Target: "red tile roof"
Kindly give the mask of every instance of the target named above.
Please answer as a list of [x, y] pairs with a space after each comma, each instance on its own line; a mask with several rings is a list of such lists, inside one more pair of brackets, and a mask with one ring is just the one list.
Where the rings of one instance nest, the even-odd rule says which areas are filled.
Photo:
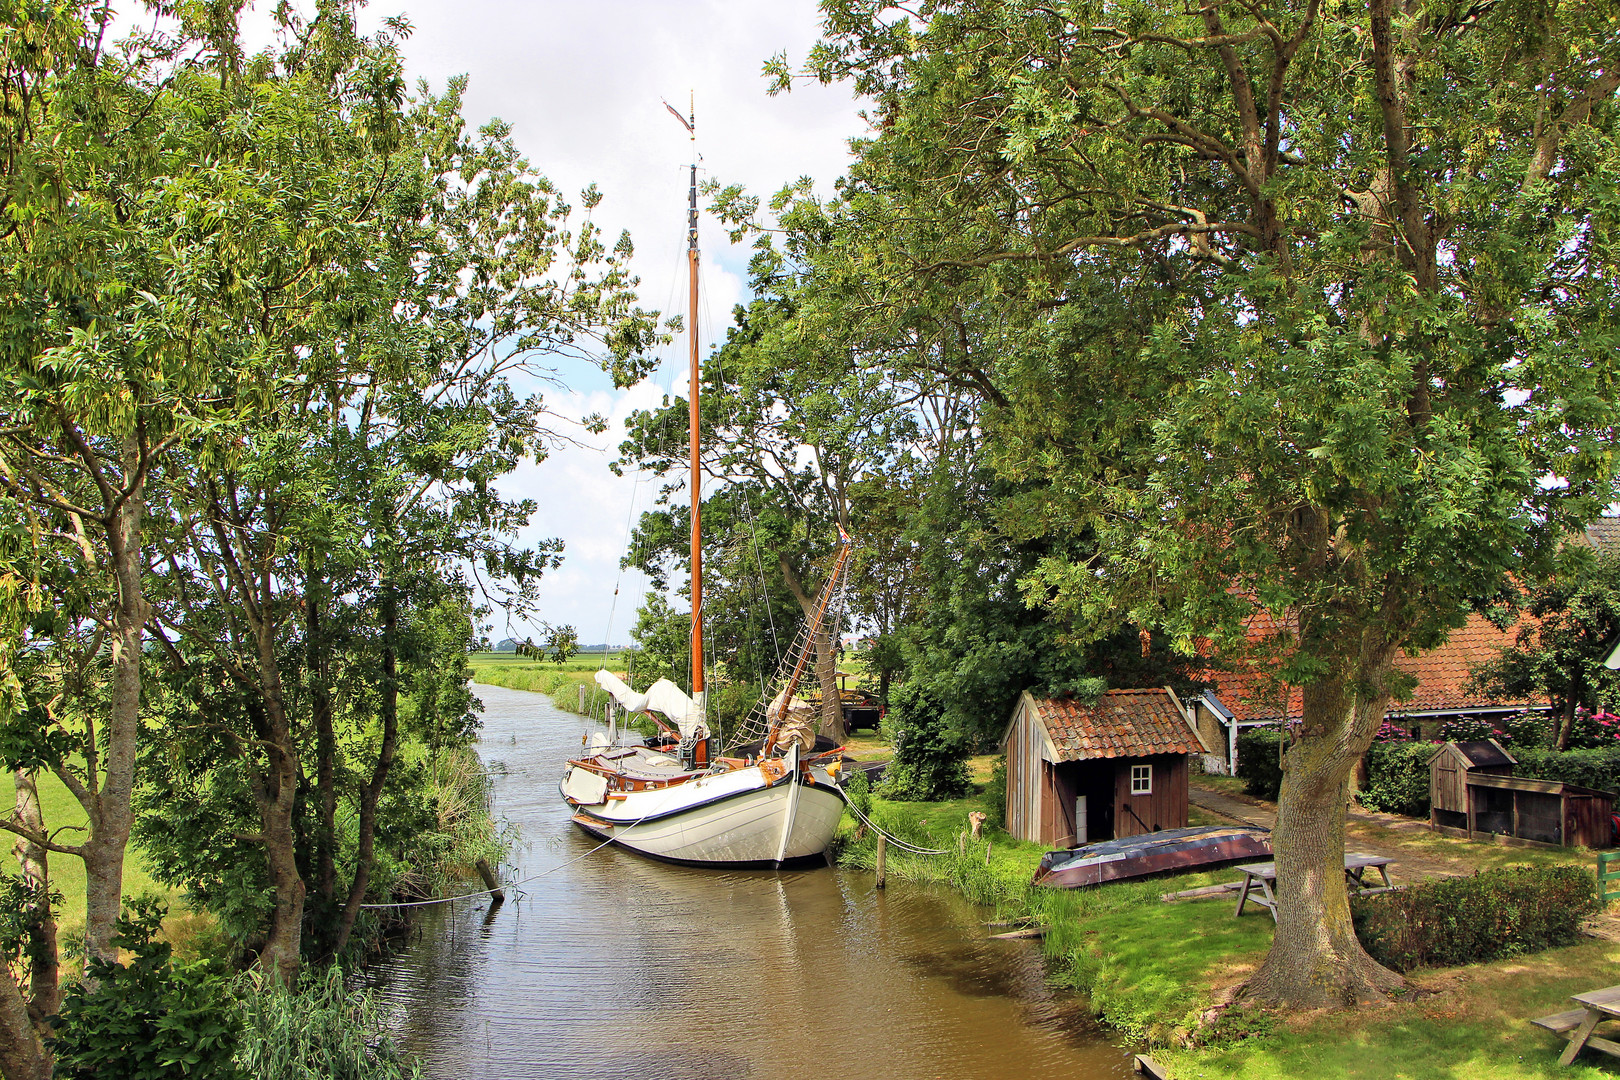
[[[1446, 643], [1416, 656], [1397, 655], [1395, 668], [1418, 679], [1409, 701], [1391, 701], [1389, 711], [1392, 716], [1401, 714], [1547, 706], [1547, 701], [1521, 698], [1499, 699], [1467, 691], [1474, 669], [1497, 656], [1503, 648], [1513, 643], [1518, 629], [1517, 624], [1502, 631], [1478, 614], [1470, 614], [1466, 625], [1452, 632]], [[1273, 683], [1268, 691], [1263, 671], [1253, 668], [1231, 672], [1206, 671], [1199, 677], [1213, 684], [1216, 696], [1240, 721], [1277, 720], [1302, 716], [1302, 690], [1289, 686], [1286, 711], [1282, 705], [1280, 688]], [[1279, 629], [1268, 619], [1251, 625], [1251, 640], [1260, 640]]]
[[1604, 516], [1588, 524], [1584, 532], [1584, 540], [1596, 549], [1609, 549], [1620, 547], [1620, 517]]
[[1207, 752], [1172, 693], [1165, 688], [1108, 690], [1091, 705], [1068, 699], [1030, 697], [1061, 761]]

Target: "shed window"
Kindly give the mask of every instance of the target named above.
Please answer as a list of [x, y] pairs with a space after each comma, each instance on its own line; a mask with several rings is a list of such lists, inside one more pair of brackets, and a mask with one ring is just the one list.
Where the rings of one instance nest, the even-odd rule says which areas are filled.
[[1148, 795], [1152, 793], [1152, 765], [1131, 765], [1131, 795]]

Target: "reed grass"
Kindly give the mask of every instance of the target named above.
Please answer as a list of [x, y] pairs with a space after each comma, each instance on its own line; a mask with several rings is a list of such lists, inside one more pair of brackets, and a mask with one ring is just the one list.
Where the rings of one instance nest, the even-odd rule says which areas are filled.
[[370, 992], [348, 989], [339, 965], [308, 973], [295, 993], [254, 973], [245, 974], [235, 985], [244, 1024], [238, 1039], [235, 1062], [246, 1080], [414, 1080], [422, 1075], [420, 1067], [401, 1052], [386, 1033], [386, 1014], [378, 1000]]

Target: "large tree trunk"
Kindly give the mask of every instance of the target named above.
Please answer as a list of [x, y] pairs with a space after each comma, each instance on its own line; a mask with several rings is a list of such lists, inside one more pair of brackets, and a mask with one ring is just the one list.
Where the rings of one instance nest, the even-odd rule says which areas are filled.
[[[48, 850], [20, 836], [13, 847], [25, 883], [34, 894], [24, 918], [27, 941], [25, 948], [29, 979], [27, 1007], [42, 1035], [47, 1033], [43, 1018], [58, 1012], [60, 1002], [59, 961], [57, 929], [49, 900]], [[16, 794], [15, 807], [18, 822], [37, 836], [45, 836], [46, 832], [34, 772], [19, 769], [14, 772]]]
[[1386, 999], [1389, 992], [1403, 985], [1402, 977], [1378, 964], [1363, 949], [1353, 930], [1343, 865], [1346, 813], [1350, 773], [1375, 736], [1387, 705], [1387, 692], [1352, 691], [1352, 686], [1381, 687], [1388, 674], [1392, 649], [1379, 646], [1362, 650], [1357, 679], [1342, 676], [1313, 683], [1305, 687], [1302, 731], [1286, 755], [1284, 778], [1272, 840], [1276, 863], [1277, 928], [1271, 952], [1245, 989], [1245, 997], [1262, 1003], [1311, 1008], [1341, 1006]]
[[301, 932], [306, 888], [297, 865], [293, 818], [297, 792], [298, 772], [296, 757], [282, 746], [270, 749], [271, 761], [260, 800], [262, 833], [274, 903], [267, 940], [258, 962], [259, 969], [289, 988], [295, 985], [301, 961]]
[[836, 653], [828, 627], [819, 627], [813, 634], [813, 643], [816, 653], [816, 674], [821, 693], [821, 704], [818, 733], [842, 742], [846, 734], [836, 668]]
[[143, 631], [149, 612], [144, 594], [141, 531], [144, 514], [144, 484], [140, 479], [139, 447], [132, 436], [125, 446], [125, 476], [136, 477], [126, 498], [114, 509], [109, 534], [109, 555], [118, 588], [118, 603], [110, 639], [111, 695], [101, 786], [90, 808], [90, 834], [82, 848], [86, 874], [86, 956], [115, 962], [118, 953], [112, 942], [121, 909], [124, 860], [133, 818], [131, 806], [139, 725]]
[[265, 744], [268, 762], [259, 799], [263, 838], [275, 903], [266, 945], [258, 960], [260, 969], [290, 988], [295, 985], [301, 961], [302, 926], [306, 888], [298, 867], [294, 821], [301, 770], [298, 746], [286, 705], [275, 649], [274, 627], [261, 619], [257, 628], [259, 681], [263, 699]]
[[51, 1080], [53, 1063], [31, 1019], [21, 990], [6, 970], [0, 966], [0, 1076], [7, 1080]]
[[382, 736], [378, 757], [370, 783], [362, 788], [358, 828], [358, 839], [355, 872], [333, 949], [333, 955], [340, 955], [346, 947], [365, 897], [374, 860], [374, 841], [376, 810], [395, 756], [397, 741], [398, 688], [396, 640], [398, 619], [397, 601], [390, 595], [383, 603], [383, 630], [384, 634], [381, 708]]

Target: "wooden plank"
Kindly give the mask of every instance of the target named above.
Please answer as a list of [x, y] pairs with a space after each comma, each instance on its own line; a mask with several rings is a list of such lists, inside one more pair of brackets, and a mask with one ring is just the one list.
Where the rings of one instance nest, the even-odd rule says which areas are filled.
[[1016, 940], [1038, 938], [1044, 937], [1050, 928], [1045, 926], [1041, 926], [990, 935], [991, 940]]
[[1593, 1035], [1586, 1040], [1585, 1048], [1599, 1050], [1613, 1056], [1620, 1057], [1620, 1043], [1599, 1036]]
[[1564, 1034], [1573, 1030], [1579, 1026], [1586, 1017], [1586, 1010], [1582, 1008], [1534, 1019], [1530, 1023], [1558, 1034]]
[[1148, 1077], [1152, 1080], [1168, 1080], [1168, 1074], [1150, 1057], [1138, 1054], [1134, 1058], [1133, 1066], [1137, 1073]]
[[1590, 1009], [1594, 1009], [1606, 1012], [1612, 1011], [1620, 1013], [1620, 985], [1617, 985], [1572, 996], [1571, 1000]]
[[1239, 890], [1242, 886], [1242, 882], [1230, 882], [1222, 884], [1212, 885], [1179, 892], [1166, 893], [1161, 895], [1161, 900], [1165, 902], [1198, 899], [1217, 896]]
[[1588, 1009], [1586, 1017], [1570, 1037], [1570, 1041], [1558, 1060], [1559, 1066], [1568, 1066], [1584, 1046], [1596, 1026], [1603, 1018], [1603, 1014], [1595, 1009]]

